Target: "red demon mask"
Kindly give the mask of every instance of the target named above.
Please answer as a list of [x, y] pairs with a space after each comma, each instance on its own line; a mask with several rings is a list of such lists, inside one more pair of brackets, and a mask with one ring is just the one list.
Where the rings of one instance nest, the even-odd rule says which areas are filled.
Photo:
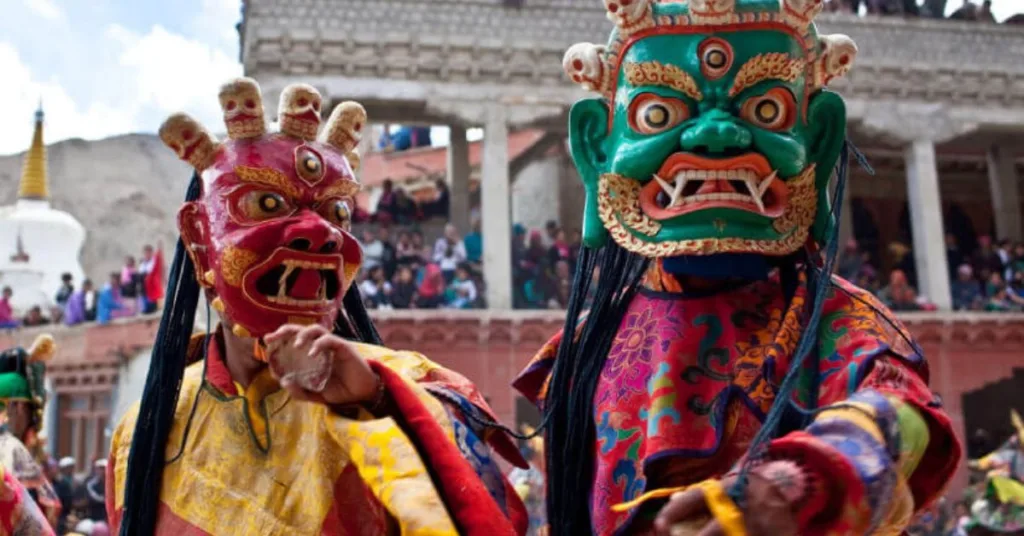
[[352, 167], [359, 165], [355, 148], [366, 120], [365, 110], [355, 102], [338, 104], [318, 139], [322, 98], [312, 86], [290, 85], [282, 94], [279, 119], [281, 133], [267, 133], [259, 87], [250, 79], [238, 79], [222, 87], [220, 99], [230, 140], [218, 142], [193, 118], [179, 113], [166, 121], [159, 132], [163, 141], [202, 174], [201, 198], [182, 207], [178, 219], [180, 234], [196, 267], [198, 281], [214, 295], [212, 305], [238, 336], [264, 337], [285, 323], [333, 325], [343, 297], [357, 274], [363, 256], [350, 230], [354, 198], [359, 189]]

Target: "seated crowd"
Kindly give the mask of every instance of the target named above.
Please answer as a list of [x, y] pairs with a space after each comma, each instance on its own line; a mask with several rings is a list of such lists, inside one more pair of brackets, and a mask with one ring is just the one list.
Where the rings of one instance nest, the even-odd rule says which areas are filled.
[[3, 288], [0, 300], [0, 328], [34, 327], [60, 323], [74, 325], [94, 321], [104, 325], [115, 319], [156, 312], [163, 297], [164, 283], [162, 248], [145, 245], [139, 263], [131, 256], [126, 257], [121, 273], [110, 273], [105, 283], [97, 290], [92, 280], [85, 278], [77, 288], [70, 272], [62, 275], [62, 285], [57, 292], [52, 305], [36, 305], [30, 308], [22, 318], [16, 318], [11, 302], [14, 290], [9, 287]]

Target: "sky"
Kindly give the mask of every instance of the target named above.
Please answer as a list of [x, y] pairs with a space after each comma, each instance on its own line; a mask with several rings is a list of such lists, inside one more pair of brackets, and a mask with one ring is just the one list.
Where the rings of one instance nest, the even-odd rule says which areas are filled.
[[[46, 113], [46, 142], [50, 143], [69, 138], [95, 139], [133, 132], [155, 132], [162, 120], [171, 113], [184, 110], [212, 127], [221, 123], [216, 91], [222, 82], [241, 74], [235, 25], [240, 19], [240, 0], [0, 0], [0, 126], [0, 155], [23, 151], [30, 143], [33, 113], [41, 99]], [[997, 21], [1024, 9], [1024, 0], [993, 0]], [[447, 129], [434, 129], [434, 144], [447, 143]], [[949, 0], [949, 12], [960, 6], [964, 0]]]

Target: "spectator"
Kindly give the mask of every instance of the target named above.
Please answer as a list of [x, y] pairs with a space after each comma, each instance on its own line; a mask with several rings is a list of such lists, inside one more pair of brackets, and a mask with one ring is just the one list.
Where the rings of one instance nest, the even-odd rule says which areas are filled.
[[553, 220], [548, 220], [545, 224], [545, 244], [553, 244], [557, 236], [557, 234], [560, 229], [557, 221]]
[[952, 285], [952, 289], [954, 310], [980, 310], [984, 302], [984, 297], [979, 283], [974, 277], [973, 271], [970, 265], [966, 264], [962, 264], [958, 270], [957, 276]]
[[447, 303], [449, 307], [459, 309], [465, 309], [474, 307], [477, 297], [477, 291], [475, 283], [471, 276], [469, 266], [465, 263], [461, 263], [456, 269], [453, 280], [448, 287], [447, 292], [448, 296]]
[[392, 288], [390, 284], [385, 277], [383, 267], [378, 265], [368, 271], [367, 277], [360, 285], [360, 291], [368, 308], [373, 309], [388, 309], [392, 308], [391, 300]]
[[138, 286], [137, 271], [134, 257], [130, 256], [126, 256], [124, 265], [121, 272], [121, 295], [125, 298], [135, 298], [139, 295]]
[[432, 250], [427, 246], [422, 232], [418, 230], [413, 230], [411, 234], [412, 247], [417, 253], [419, 260], [419, 265], [424, 266], [429, 262], [432, 257]]
[[414, 308], [417, 295], [417, 288], [412, 270], [408, 265], [399, 265], [391, 297], [393, 307], [397, 309], [405, 309]]
[[395, 251], [396, 263], [398, 267], [408, 266], [414, 269], [418, 268], [422, 263], [422, 257], [421, 252], [414, 245], [411, 236], [409, 232], [404, 231], [399, 233], [395, 246]]
[[564, 309], [568, 307], [569, 297], [571, 286], [571, 274], [568, 260], [559, 260], [555, 263], [554, 278], [550, 281], [551, 287], [547, 293], [548, 305], [548, 309]]
[[30, 327], [42, 326], [50, 324], [50, 320], [43, 315], [41, 307], [37, 305], [32, 307], [28, 312], [23, 320], [23, 326]]
[[2, 297], [0, 297], [0, 328], [14, 328], [19, 326], [18, 322], [14, 318], [13, 308], [10, 302], [13, 292], [9, 286], [2, 289]]
[[395, 222], [400, 225], [407, 225], [419, 219], [419, 210], [415, 202], [403, 189], [400, 188], [395, 191], [394, 218]]
[[61, 504], [61, 510], [57, 530], [58, 534], [64, 534], [67, 530], [68, 518], [72, 511], [76, 484], [74, 478], [74, 472], [76, 463], [74, 458], [70, 457], [65, 457], [60, 460], [58, 465], [59, 473], [58, 477], [54, 480], [53, 485]]
[[105, 522], [107, 519], [105, 497], [105, 480], [107, 463], [107, 459], [99, 459], [94, 463], [92, 476], [87, 481], [85, 486], [88, 498], [88, 506], [87, 515], [89, 519], [95, 522]]
[[92, 282], [87, 279], [83, 282], [81, 290], [73, 294], [65, 309], [64, 316], [64, 320], [67, 325], [74, 325], [89, 321], [94, 321], [96, 318], [96, 298]]
[[57, 293], [55, 299], [56, 305], [62, 309], [65, 307], [74, 291], [73, 278], [72, 274], [68, 273], [64, 273], [61, 277], [62, 284]]
[[1000, 312], [1004, 312], [1014, 310], [1014, 304], [1010, 300], [1008, 296], [1006, 285], [1002, 285], [993, 289], [993, 293], [990, 296], [985, 306], [985, 311]]
[[381, 226], [378, 230], [378, 238], [382, 248], [382, 253], [380, 263], [384, 271], [385, 278], [389, 280], [393, 277], [396, 267], [396, 260], [397, 258], [395, 246], [390, 242], [390, 231], [387, 226]]
[[560, 229], [555, 231], [553, 239], [548, 251], [547, 266], [553, 266], [560, 261], [569, 261], [571, 257], [570, 248], [564, 230]]
[[483, 251], [482, 248], [483, 244], [482, 240], [481, 225], [479, 218], [475, 218], [472, 223], [472, 231], [465, 236], [463, 240], [464, 247], [466, 254], [466, 260], [473, 265], [474, 270], [479, 272], [482, 262]]
[[458, 265], [466, 261], [467, 257], [465, 247], [456, 227], [450, 223], [445, 226], [444, 236], [437, 240], [434, 247], [433, 261], [439, 265], [445, 278], [445, 282], [451, 282], [454, 276]]
[[842, 253], [837, 271], [840, 277], [849, 281], [854, 281], [861, 270], [863, 263], [863, 258], [859, 252], [856, 240], [850, 238], [847, 242]]
[[382, 192], [377, 204], [376, 213], [377, 221], [386, 224], [391, 223], [396, 221], [396, 214], [398, 210], [398, 200], [394, 188], [393, 183], [389, 178], [382, 183]]
[[363, 268], [368, 271], [374, 268], [382, 265], [385, 254], [385, 246], [373, 232], [371, 229], [367, 228], [362, 233]]
[[917, 300], [916, 292], [908, 282], [905, 274], [900, 270], [893, 270], [890, 275], [889, 283], [886, 287], [882, 289], [878, 296], [888, 307], [894, 311], [911, 311], [920, 310]]
[[536, 277], [544, 268], [544, 262], [547, 255], [543, 243], [543, 239], [541, 233], [537, 231], [532, 231], [529, 236], [528, 246], [525, 253], [525, 263], [522, 267], [528, 271], [530, 275]]
[[424, 218], [438, 217], [446, 219], [450, 219], [450, 193], [447, 182], [441, 179], [435, 180], [436, 198], [424, 207]]
[[97, 311], [96, 316], [96, 320], [101, 324], [106, 324], [117, 317], [124, 316], [123, 312], [125, 311], [126, 307], [119, 295], [119, 288], [120, 276], [116, 273], [111, 273], [108, 282], [99, 293], [96, 306]]
[[955, 235], [947, 232], [945, 235], [945, 243], [948, 267], [951, 280], [956, 278], [958, 272], [961, 266], [965, 262], [965, 258], [959, 247], [958, 241]]
[[996, 255], [999, 259], [1003, 270], [1001, 274], [1005, 281], [1009, 281], [1013, 279], [1012, 264], [1014, 259], [1010, 240], [1004, 239], [999, 241], [995, 251]]
[[[153, 246], [149, 245], [144, 246], [142, 260], [139, 265], [138, 273], [143, 275], [143, 283], [142, 294], [145, 298], [142, 313], [147, 314], [155, 312], [160, 306], [164, 291], [163, 270], [163, 251], [162, 244], [158, 244], [158, 247], [154, 250]], [[114, 284], [119, 289], [120, 277]]]
[[1013, 257], [1011, 261], [1011, 267], [1013, 272], [1018, 273], [1024, 272], [1024, 243], [1019, 243], [1013, 247]]
[[422, 280], [419, 286], [415, 302], [416, 308], [429, 309], [437, 308], [444, 303], [444, 295], [446, 288], [445, 280], [440, 268], [437, 264], [431, 263], [425, 266]]
[[1001, 274], [1004, 270], [1003, 262], [999, 255], [992, 246], [991, 237], [986, 235], [978, 236], [978, 248], [975, 252], [972, 258], [972, 266], [976, 275], [983, 281], [987, 280], [992, 272], [996, 272]]

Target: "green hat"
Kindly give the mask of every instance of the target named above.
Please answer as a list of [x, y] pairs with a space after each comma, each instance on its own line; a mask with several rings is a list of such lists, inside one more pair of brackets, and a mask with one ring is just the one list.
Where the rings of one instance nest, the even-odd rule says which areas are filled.
[[8, 401], [25, 401], [35, 404], [40, 411], [45, 404], [45, 362], [54, 354], [56, 347], [53, 337], [48, 334], [38, 336], [28, 351], [21, 347], [12, 348], [0, 353], [0, 402], [5, 408]]

